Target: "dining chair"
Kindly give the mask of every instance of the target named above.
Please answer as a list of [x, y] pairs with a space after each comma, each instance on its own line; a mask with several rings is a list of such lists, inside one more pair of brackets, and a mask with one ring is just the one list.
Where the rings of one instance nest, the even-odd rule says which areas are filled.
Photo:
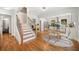
[[59, 34], [62, 36], [60, 37], [65, 37], [66, 39], [70, 39], [71, 38], [70, 35], [71, 37], [71, 32], [68, 26], [67, 28], [66, 26], [65, 31], [66, 32]]

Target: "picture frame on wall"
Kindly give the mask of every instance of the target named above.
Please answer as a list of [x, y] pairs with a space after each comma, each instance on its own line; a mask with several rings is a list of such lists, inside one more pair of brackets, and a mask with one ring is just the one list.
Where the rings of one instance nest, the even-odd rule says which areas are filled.
[[61, 19], [61, 24], [67, 26], [67, 19]]

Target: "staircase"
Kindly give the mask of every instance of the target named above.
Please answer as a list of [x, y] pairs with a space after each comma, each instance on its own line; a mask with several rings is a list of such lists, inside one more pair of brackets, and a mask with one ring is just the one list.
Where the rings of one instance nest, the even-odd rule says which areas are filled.
[[31, 27], [27, 24], [21, 24], [21, 28], [23, 37], [23, 42], [27, 42], [28, 41], [36, 38], [36, 36], [34, 32]]
[[17, 25], [18, 29], [21, 39], [21, 44], [26, 43], [28, 43], [26, 42], [32, 40], [36, 38], [36, 36], [35, 32], [34, 32], [29, 24], [26, 24], [28, 23], [24, 21], [28, 19], [22, 19], [22, 17], [24, 17], [21, 13], [20, 18], [18, 15], [17, 18]]

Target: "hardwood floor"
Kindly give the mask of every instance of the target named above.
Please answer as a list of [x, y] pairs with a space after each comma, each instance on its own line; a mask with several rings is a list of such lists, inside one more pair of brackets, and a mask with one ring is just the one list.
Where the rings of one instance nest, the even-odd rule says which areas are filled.
[[70, 48], [64, 48], [56, 46], [53, 46], [44, 41], [42, 37], [43, 36], [40, 32], [38, 35], [36, 39], [31, 41], [27, 43], [22, 44], [24, 45], [19, 45], [15, 38], [11, 36], [11, 35], [6, 33], [6, 34], [3, 35], [3, 39], [2, 40], [0, 36], [0, 44], [1, 42], [0, 46], [0, 50], [3, 51], [78, 51], [79, 49], [79, 43], [73, 40], [74, 45]]

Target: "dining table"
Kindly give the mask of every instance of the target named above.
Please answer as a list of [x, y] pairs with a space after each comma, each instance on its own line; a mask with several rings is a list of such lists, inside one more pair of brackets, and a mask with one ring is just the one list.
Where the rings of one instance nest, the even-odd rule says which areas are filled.
[[49, 38], [50, 41], [51, 37], [54, 37], [58, 39], [56, 40], [60, 40], [62, 36], [63, 35], [60, 35], [64, 33], [65, 35], [65, 32], [60, 30], [61, 29], [49, 29], [48, 32], [48, 34], [47, 34]]

